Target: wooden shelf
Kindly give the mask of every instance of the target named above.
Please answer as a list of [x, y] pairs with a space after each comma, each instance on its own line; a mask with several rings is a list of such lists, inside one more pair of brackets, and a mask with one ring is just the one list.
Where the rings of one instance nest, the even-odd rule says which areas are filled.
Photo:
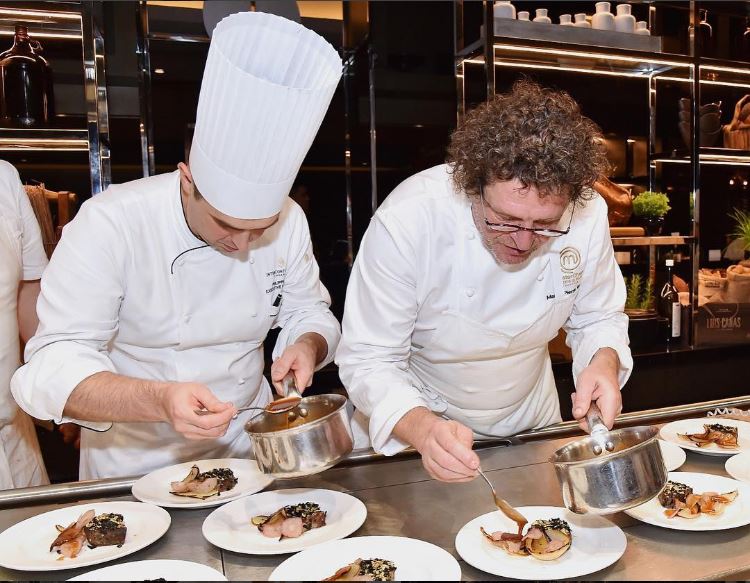
[[669, 246], [686, 244], [692, 242], [694, 238], [690, 236], [644, 236], [640, 237], [611, 237], [613, 246]]

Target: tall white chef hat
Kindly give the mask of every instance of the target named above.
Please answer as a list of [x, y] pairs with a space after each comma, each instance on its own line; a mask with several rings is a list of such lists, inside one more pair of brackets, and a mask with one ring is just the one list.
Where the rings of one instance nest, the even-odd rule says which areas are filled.
[[241, 12], [224, 18], [214, 29], [201, 88], [189, 164], [196, 186], [208, 203], [224, 214], [241, 219], [267, 218], [279, 212], [326, 112], [341, 75], [342, 63], [335, 49], [319, 35], [299, 24], [274, 15], [257, 12]]

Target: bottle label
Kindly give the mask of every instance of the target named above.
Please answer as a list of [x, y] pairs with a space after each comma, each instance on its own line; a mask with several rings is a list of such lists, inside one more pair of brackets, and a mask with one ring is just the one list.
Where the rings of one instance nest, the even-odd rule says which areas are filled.
[[676, 338], [680, 337], [681, 331], [681, 304], [678, 302], [672, 302], [671, 334], [672, 338]]

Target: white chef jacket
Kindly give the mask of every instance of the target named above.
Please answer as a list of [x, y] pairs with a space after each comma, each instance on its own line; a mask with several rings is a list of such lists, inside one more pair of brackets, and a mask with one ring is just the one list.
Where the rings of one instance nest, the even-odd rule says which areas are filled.
[[75, 220], [67, 225], [43, 279], [38, 308], [40, 328], [25, 350], [27, 363], [13, 376], [12, 391], [21, 407], [40, 418], [74, 422], [88, 428], [82, 431], [80, 477], [86, 479], [140, 474], [178, 462], [202, 458], [249, 457], [251, 444], [242, 427], [253, 412], [246, 412], [230, 424], [226, 435], [216, 440], [186, 440], [167, 423], [97, 423], [63, 417], [63, 409], [72, 389], [92, 374], [103, 371], [156, 381], [203, 382], [217, 397], [238, 407], [267, 404], [272, 391], [263, 375], [263, 342], [270, 328], [282, 327], [273, 353], [274, 358], [306, 332], [317, 332], [327, 340], [329, 353], [319, 368], [331, 360], [340, 336], [339, 324], [329, 310], [330, 297], [319, 279], [319, 270], [313, 255], [306, 218], [297, 203], [286, 200], [278, 221], [253, 243], [246, 258], [230, 257], [206, 245], [188, 229], [181, 203], [178, 171], [114, 186], [83, 204]]
[[49, 483], [33, 424], [27, 415], [19, 409], [12, 397], [9, 386], [12, 374], [20, 365], [20, 355], [17, 301], [20, 280], [39, 280], [47, 264], [39, 226], [15, 168], [7, 162], [0, 160], [0, 489], [35, 486]]
[[[390, 434], [397, 421], [412, 408], [424, 406], [438, 414], [462, 422], [474, 430], [476, 436], [506, 436], [526, 429], [544, 426], [560, 420], [560, 410], [547, 345], [563, 326], [574, 356], [573, 371], [576, 379], [600, 347], [612, 347], [620, 358], [619, 382], [622, 387], [633, 368], [627, 334], [628, 320], [624, 313], [625, 289], [609, 236], [606, 203], [598, 196], [575, 209], [569, 234], [550, 240], [522, 265], [499, 265], [483, 244], [472, 216], [470, 198], [455, 190], [446, 164], [413, 175], [395, 189], [377, 211], [363, 239], [348, 286], [341, 342], [336, 355], [340, 376], [356, 408], [369, 418], [369, 438], [375, 450], [390, 456], [407, 446]], [[560, 223], [569, 220], [572, 204]]]

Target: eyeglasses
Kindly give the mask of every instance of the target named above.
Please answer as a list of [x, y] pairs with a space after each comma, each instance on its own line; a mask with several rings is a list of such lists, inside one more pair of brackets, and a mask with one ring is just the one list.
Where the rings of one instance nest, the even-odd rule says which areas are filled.
[[538, 236], [551, 238], [552, 237], [559, 237], [568, 234], [571, 228], [574, 206], [571, 212], [570, 221], [568, 226], [565, 230], [561, 230], [546, 228], [529, 228], [514, 224], [504, 223], [494, 223], [487, 220], [485, 208], [485, 200], [483, 186], [480, 184], [480, 196], [484, 221], [488, 228], [495, 232], [507, 234], [512, 234], [521, 231], [526, 231]]

